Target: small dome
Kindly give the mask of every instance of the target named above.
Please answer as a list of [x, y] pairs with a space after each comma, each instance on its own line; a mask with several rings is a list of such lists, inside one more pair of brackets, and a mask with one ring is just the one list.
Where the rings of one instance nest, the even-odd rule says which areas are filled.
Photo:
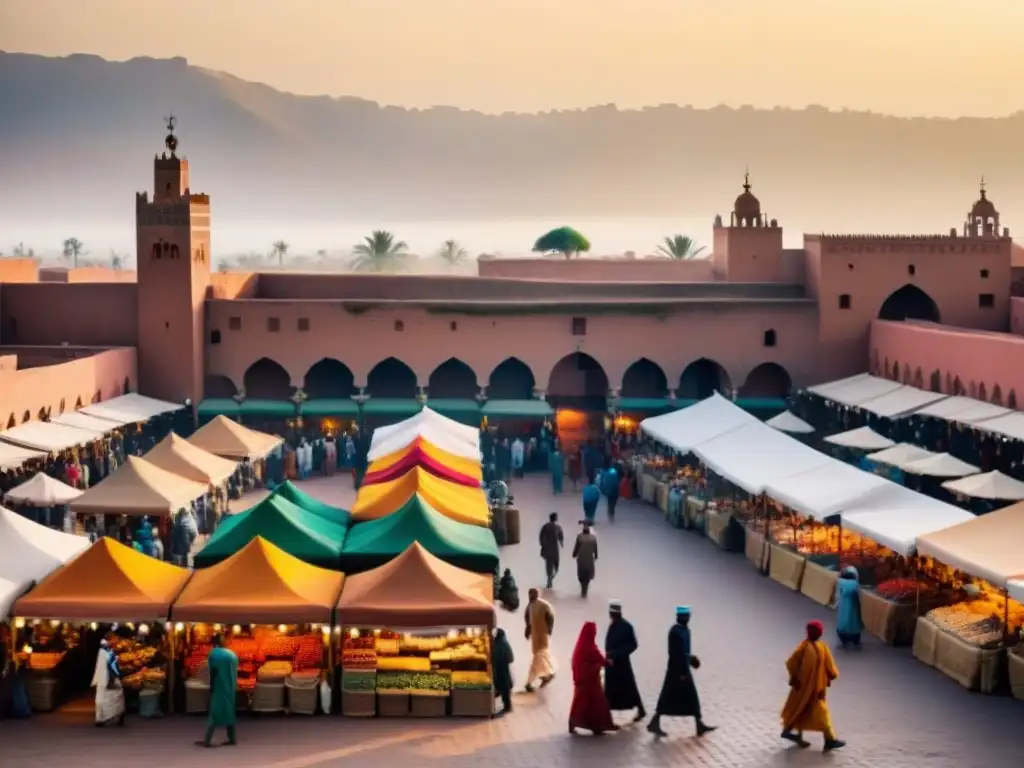
[[972, 216], [980, 218], [988, 218], [995, 217], [997, 213], [995, 206], [987, 197], [984, 189], [982, 189], [980, 197], [974, 204], [971, 210]]
[[737, 197], [734, 204], [734, 212], [737, 217], [741, 218], [760, 217], [760, 205], [759, 201], [751, 192], [751, 186], [749, 182], [749, 174], [745, 174], [745, 179], [743, 187], [744, 192]]

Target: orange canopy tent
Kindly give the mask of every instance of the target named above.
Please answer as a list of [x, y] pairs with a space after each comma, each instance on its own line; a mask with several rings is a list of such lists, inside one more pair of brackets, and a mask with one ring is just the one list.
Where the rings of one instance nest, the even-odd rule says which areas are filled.
[[208, 452], [221, 457], [239, 460], [248, 459], [253, 460], [262, 459], [283, 442], [282, 438], [252, 430], [222, 415], [219, 415], [199, 429], [188, 439], [191, 444]]
[[14, 604], [11, 614], [22, 617], [44, 619], [88, 621], [133, 621], [168, 617], [170, 606], [191, 575], [189, 570], [162, 562], [138, 552], [105, 536], [78, 557], [50, 575]]
[[363, 481], [364, 485], [378, 484], [396, 479], [417, 466], [442, 479], [471, 487], [480, 487], [482, 480], [482, 468], [479, 462], [452, 454], [436, 446], [421, 437], [405, 447], [371, 462]]
[[196, 572], [171, 608], [174, 621], [258, 624], [330, 623], [332, 610], [341, 591], [344, 578], [342, 574], [310, 565], [289, 554], [259, 536], [235, 554], [215, 565]]
[[356, 521], [377, 519], [392, 514], [403, 506], [414, 494], [419, 493], [430, 507], [456, 521], [485, 527], [489, 525], [489, 510], [486, 497], [481, 488], [456, 484], [439, 478], [419, 467], [415, 467], [394, 480], [378, 484], [361, 486], [352, 511], [352, 519]]
[[194, 481], [214, 486], [219, 486], [226, 482], [234, 473], [238, 466], [236, 462], [218, 456], [192, 444], [185, 439], [172, 432], [144, 456], [147, 461], [160, 468]]
[[404, 553], [383, 566], [348, 578], [337, 605], [337, 621], [339, 625], [363, 627], [433, 627], [490, 626], [494, 624], [493, 577], [462, 570], [446, 563], [429, 553], [417, 543], [413, 543]]
[[130, 456], [123, 465], [107, 478], [86, 491], [69, 505], [72, 512], [84, 514], [169, 515], [181, 508], [189, 506], [192, 501], [208, 493], [209, 487], [207, 483], [200, 483], [156, 466], [142, 458]]

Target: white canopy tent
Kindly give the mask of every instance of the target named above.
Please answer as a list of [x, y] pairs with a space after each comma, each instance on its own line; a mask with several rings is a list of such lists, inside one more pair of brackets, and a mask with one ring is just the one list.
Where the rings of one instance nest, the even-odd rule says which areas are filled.
[[104, 433], [50, 422], [29, 421], [0, 434], [0, 440], [20, 446], [49, 453], [54, 453], [73, 447], [87, 444], [103, 438]]
[[877, 451], [892, 447], [895, 443], [869, 427], [866, 426], [836, 434], [825, 438], [826, 442], [844, 447], [863, 450]]
[[749, 493], [758, 494], [764, 492], [766, 484], [770, 481], [816, 468], [832, 462], [832, 458], [758, 421], [754, 421], [694, 447], [694, 453], [713, 471]]
[[888, 493], [847, 507], [842, 513], [842, 524], [844, 528], [865, 536], [903, 556], [912, 556], [916, 551], [917, 537], [962, 523], [974, 518], [972, 513], [897, 485]]
[[1006, 415], [973, 423], [977, 429], [996, 434], [1012, 439], [1024, 441], [1024, 413], [1014, 411]]
[[821, 520], [834, 516], [848, 507], [885, 494], [901, 487], [879, 476], [865, 472], [838, 460], [831, 460], [829, 463], [806, 472], [768, 481], [764, 492], [770, 497], [800, 513]]
[[119, 427], [117, 423], [94, 416], [91, 416], [80, 411], [70, 411], [59, 415], [50, 419], [51, 423], [74, 427], [104, 434], [109, 434]]
[[807, 388], [807, 391], [824, 398], [830, 398], [832, 392], [841, 391], [854, 383], [864, 381], [873, 377], [867, 373], [856, 374], [856, 375], [833, 381], [813, 386]]
[[474, 446], [479, 446], [479, 428], [460, 423], [424, 406], [418, 413], [395, 424], [380, 427], [374, 430], [373, 442], [388, 440], [395, 435], [416, 430], [420, 425], [431, 424], [467, 441]]
[[785, 411], [765, 422], [767, 425], [779, 431], [794, 434], [812, 434], [815, 430], [812, 426], [789, 411]]
[[4, 500], [9, 503], [28, 504], [40, 507], [50, 507], [68, 504], [82, 495], [82, 491], [55, 479], [43, 472], [37, 472], [34, 476], [12, 489], [4, 496]]
[[129, 393], [103, 402], [90, 405], [80, 409], [80, 413], [110, 421], [119, 426], [131, 423], [143, 422], [162, 414], [180, 410], [186, 406], [182, 404], [163, 401], [143, 396], [137, 393]]
[[0, 577], [0, 621], [4, 620], [9, 614], [11, 607], [16, 601], [25, 591], [29, 585], [25, 584], [17, 584], [7, 579]]
[[0, 442], [0, 470], [15, 468], [20, 466], [30, 460], [42, 458], [47, 455], [45, 452], [14, 445], [8, 443]]
[[940, 393], [935, 393], [909, 386], [903, 386], [878, 397], [861, 403], [859, 407], [864, 410], [881, 417], [894, 418], [909, 415], [928, 405], [946, 399], [947, 395]]
[[911, 474], [935, 477], [942, 477], [957, 478], [962, 477], [980, 472], [980, 468], [962, 461], [947, 453], [939, 453], [929, 457], [909, 462], [901, 466], [902, 470]]
[[1004, 587], [1012, 580], [1019, 579], [1024, 571], [1024, 547], [1019, 546], [1024, 537], [1024, 504], [1016, 504], [970, 519], [963, 523], [919, 536], [917, 544], [919, 553], [976, 577], [986, 580], [996, 587]]
[[954, 493], [969, 497], [990, 500], [996, 500], [1015, 501], [1024, 500], [1024, 483], [1005, 475], [998, 471], [993, 471], [988, 473], [973, 475], [942, 483], [942, 487]]
[[759, 420], [719, 394], [715, 393], [709, 397], [691, 406], [671, 413], [649, 418], [642, 421], [640, 427], [648, 435], [659, 442], [681, 453], [690, 453], [694, 447], [740, 427]]
[[935, 456], [933, 452], [908, 443], [899, 443], [889, 448], [867, 455], [866, 458], [874, 462], [896, 467], [901, 469], [906, 463]]
[[900, 389], [904, 386], [898, 382], [865, 374], [812, 388], [808, 391], [835, 402], [849, 406], [861, 406], [865, 403]]
[[986, 402], [962, 396], [953, 396], [939, 401], [919, 410], [915, 415], [927, 416], [946, 420], [972, 424], [977, 422], [995, 418], [1012, 413], [1009, 409]]
[[470, 443], [464, 438], [435, 423], [424, 422], [414, 428], [395, 433], [383, 439], [378, 439], [375, 433], [367, 459], [372, 461], [404, 448], [418, 438], [422, 438], [437, 447], [452, 454], [481, 462], [482, 456], [478, 442]]

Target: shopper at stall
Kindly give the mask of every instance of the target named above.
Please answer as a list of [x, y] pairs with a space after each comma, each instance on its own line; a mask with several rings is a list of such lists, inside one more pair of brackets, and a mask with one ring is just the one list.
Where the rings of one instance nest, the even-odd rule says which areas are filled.
[[670, 630], [668, 636], [668, 662], [664, 680], [654, 716], [646, 729], [657, 737], [667, 736], [661, 726], [661, 717], [694, 717], [696, 724], [696, 735], [699, 737], [717, 729], [703, 721], [700, 701], [692, 672], [700, 667], [699, 658], [691, 653], [691, 633], [689, 627], [691, 612], [690, 607], [680, 606], [676, 608], [676, 623]]
[[564, 460], [556, 441], [553, 449], [549, 455], [549, 471], [551, 475], [552, 483], [553, 493], [557, 495], [562, 493], [563, 489], [564, 468]]
[[537, 588], [531, 588], [528, 593], [529, 601], [525, 611], [525, 636], [531, 643], [532, 660], [525, 686], [525, 690], [530, 693], [534, 692], [533, 682], [539, 680], [542, 688], [549, 684], [555, 676], [555, 665], [550, 649], [550, 639], [553, 632], [555, 616], [553, 608], [550, 603], [540, 598]]
[[539, 539], [541, 556], [545, 563], [546, 579], [546, 588], [550, 590], [553, 586], [553, 580], [559, 569], [561, 549], [564, 545], [564, 533], [558, 522], [558, 513], [550, 513], [548, 522], [541, 527]]
[[610, 522], [614, 522], [617, 503], [619, 496], [620, 473], [614, 465], [604, 471], [602, 475], [602, 480], [603, 490], [606, 500], [608, 517]]
[[577, 562], [577, 573], [583, 598], [587, 597], [590, 583], [595, 578], [596, 564], [598, 557], [597, 537], [593, 534], [589, 523], [584, 522], [582, 532], [577, 536], [572, 554]]
[[841, 644], [844, 649], [851, 647], [859, 650], [861, 646], [861, 635], [863, 631], [859, 589], [859, 574], [855, 566], [845, 566], [837, 582], [836, 595], [837, 621], [837, 633]]
[[492, 642], [491, 651], [492, 679], [496, 698], [500, 698], [502, 702], [502, 709], [493, 716], [497, 717], [505, 715], [513, 711], [511, 696], [513, 685], [511, 666], [514, 662], [513, 650], [504, 630], [497, 627]]
[[609, 603], [610, 623], [606, 633], [605, 649], [608, 665], [605, 671], [605, 692], [610, 708], [617, 711], [637, 709], [637, 714], [633, 721], [638, 722], [645, 718], [646, 712], [638, 688], [630, 657], [639, 648], [633, 624], [623, 618], [621, 602], [614, 600]]
[[513, 477], [518, 479], [523, 477], [524, 473], [525, 451], [525, 445], [521, 438], [517, 436], [513, 441], [511, 447], [511, 464]]
[[828, 646], [821, 640], [824, 630], [822, 623], [815, 620], [806, 626], [806, 639], [801, 642], [785, 664], [789, 677], [790, 691], [781, 714], [783, 728], [781, 737], [804, 748], [810, 744], [803, 737], [804, 731], [821, 732], [824, 736], [824, 752], [830, 752], [845, 746], [845, 742], [836, 738], [826, 697], [827, 690], [839, 674]]
[[619, 729], [612, 719], [608, 701], [602, 688], [601, 673], [606, 665], [606, 660], [596, 644], [597, 625], [593, 622], [586, 622], [583, 626], [572, 655], [573, 696], [569, 718], [569, 732], [575, 735], [577, 727], [590, 731], [596, 736]]
[[101, 641], [97, 655], [92, 684], [96, 688], [95, 701], [95, 721], [97, 727], [113, 723], [123, 726], [125, 721], [125, 699], [117, 657], [111, 647], [110, 640], [111, 636]]
[[593, 525], [596, 518], [597, 508], [601, 498], [601, 492], [598, 486], [595, 482], [590, 482], [584, 488], [582, 494], [582, 499], [584, 518], [588, 524]]
[[226, 728], [228, 740], [227, 745], [237, 745], [235, 728], [236, 718], [236, 694], [238, 674], [238, 658], [235, 653], [223, 646], [223, 637], [217, 633], [213, 638], [213, 647], [209, 653], [208, 664], [210, 675], [210, 694], [208, 718], [208, 726], [203, 740], [196, 743], [207, 748], [212, 747], [212, 738], [216, 729], [222, 727]]

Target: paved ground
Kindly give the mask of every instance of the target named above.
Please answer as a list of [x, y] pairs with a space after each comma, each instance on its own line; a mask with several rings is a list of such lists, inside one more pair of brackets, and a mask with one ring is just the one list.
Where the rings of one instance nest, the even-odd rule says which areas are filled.
[[[1024, 703], [967, 693], [935, 671], [918, 664], [907, 652], [870, 642], [861, 654], [836, 653], [842, 676], [830, 694], [837, 728], [850, 745], [843, 752], [825, 756], [816, 749], [801, 752], [779, 741], [777, 715], [787, 688], [782, 665], [810, 618], [821, 618], [832, 631], [830, 612], [756, 574], [741, 556], [721, 553], [703, 538], [669, 528], [658, 512], [641, 503], [623, 503], [615, 527], [599, 522], [601, 557], [589, 600], [580, 599], [571, 563], [560, 576], [550, 597], [557, 611], [555, 650], [565, 670], [546, 691], [515, 696], [515, 715], [495, 722], [350, 720], [334, 716], [306, 719], [275, 717], [240, 722], [241, 747], [203, 751], [191, 745], [203, 730], [203, 720], [181, 716], [154, 722], [131, 721], [124, 731], [91, 728], [89, 711], [77, 711], [37, 717], [25, 724], [0, 723], [0, 763], [22, 766], [63, 757], [84, 765], [129, 766], [157, 758], [163, 766], [265, 766], [280, 768], [442, 765], [451, 768], [486, 765], [511, 768], [572, 766], [642, 768], [667, 765], [738, 768], [832, 766], [895, 768], [1008, 768], [1022, 765], [1019, 729], [1024, 722]], [[571, 689], [567, 665], [581, 622], [592, 618], [604, 626], [607, 600], [620, 598], [642, 644], [634, 663], [649, 707], [656, 699], [665, 660], [666, 634], [678, 602], [694, 607], [695, 651], [705, 663], [697, 676], [708, 720], [721, 728], [698, 742], [689, 721], [666, 721], [672, 737], [659, 744], [635, 725], [599, 740], [565, 732]], [[524, 514], [524, 544], [503, 550], [503, 564], [512, 567], [522, 590], [542, 583], [542, 568], [534, 541], [540, 525], [550, 511], [559, 511], [570, 536], [581, 513], [578, 494], [554, 498], [539, 477], [512, 486]], [[348, 479], [308, 480], [303, 488], [332, 503], [347, 505], [353, 497]], [[521, 684], [529, 662], [520, 615], [501, 615], [515, 645], [517, 682]]]

